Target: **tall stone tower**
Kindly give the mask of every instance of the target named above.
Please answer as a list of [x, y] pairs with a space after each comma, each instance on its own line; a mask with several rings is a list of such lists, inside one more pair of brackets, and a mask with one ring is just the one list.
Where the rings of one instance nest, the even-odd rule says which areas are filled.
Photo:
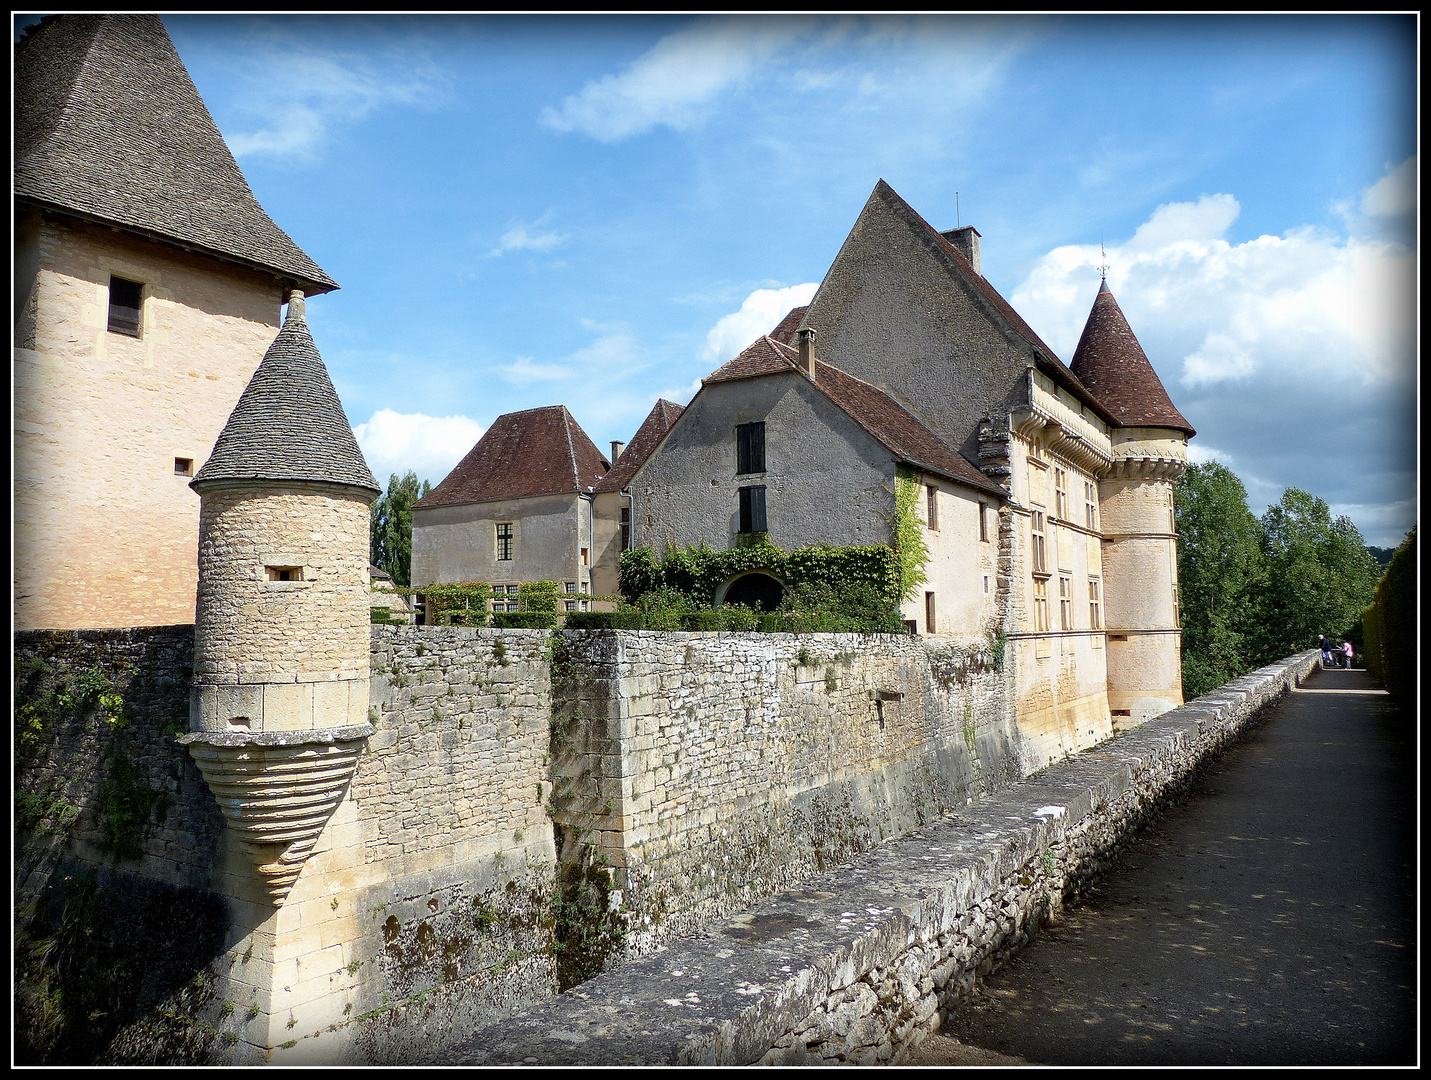
[[367, 466], [304, 320], [302, 293], [292, 294], [287, 320], [250, 381], [192, 486], [200, 495], [199, 572], [190, 747], [228, 820], [257, 865], [274, 903], [281, 903], [346, 786], [370, 727], [368, 723], [369, 637], [368, 562], [370, 505], [380, 490]]
[[158, 17], [147, 14], [50, 15], [27, 30], [15, 50], [14, 617], [16, 629], [77, 629], [192, 623], [194, 616], [199, 499], [188, 487], [275, 334], [288, 289], [320, 294], [338, 287], [268, 216], [254, 197]]
[[1173, 405], [1105, 281], [1101, 285], [1071, 364], [1073, 372], [1120, 423], [1110, 431], [1114, 462], [1099, 482], [1109, 704], [1116, 730], [1132, 726], [1182, 704], [1176, 532], [1172, 484], [1187, 468], [1187, 440], [1196, 433]]

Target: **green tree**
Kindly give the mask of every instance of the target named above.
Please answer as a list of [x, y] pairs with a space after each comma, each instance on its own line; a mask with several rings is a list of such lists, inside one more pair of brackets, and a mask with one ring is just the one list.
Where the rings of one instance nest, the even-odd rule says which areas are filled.
[[1393, 555], [1382, 579], [1376, 588], [1374, 602], [1364, 610], [1362, 617], [1365, 630], [1364, 660], [1369, 673], [1387, 689], [1405, 715], [1409, 715], [1415, 702], [1418, 658], [1416, 534], [1414, 527]]
[[1217, 462], [1191, 465], [1175, 485], [1175, 502], [1179, 537], [1178, 556], [1179, 593], [1182, 625], [1182, 668], [1185, 699], [1198, 697], [1252, 669], [1255, 622], [1255, 600], [1262, 573], [1261, 531], [1258, 520], [1248, 507], [1246, 488], [1233, 472]]
[[1259, 663], [1269, 663], [1313, 646], [1320, 632], [1342, 637], [1350, 633], [1364, 607], [1370, 603], [1381, 572], [1353, 522], [1345, 516], [1332, 519], [1327, 502], [1300, 489], [1288, 488], [1279, 502], [1269, 508], [1262, 518], [1262, 556], [1265, 573], [1258, 602], [1259, 627], [1255, 659]]
[[370, 546], [370, 562], [390, 575], [396, 584], [407, 587], [411, 583], [412, 525], [412, 506], [432, 489], [427, 480], [419, 481], [415, 472], [409, 471], [401, 478], [391, 473], [387, 491], [374, 502], [371, 513]]

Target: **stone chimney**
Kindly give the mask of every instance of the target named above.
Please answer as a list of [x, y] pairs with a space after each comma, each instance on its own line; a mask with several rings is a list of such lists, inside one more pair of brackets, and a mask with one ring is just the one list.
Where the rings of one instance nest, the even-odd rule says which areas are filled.
[[288, 301], [288, 309], [285, 319], [285, 323], [290, 319], [305, 319], [305, 300], [304, 293], [297, 289], [293, 289], [289, 292]]
[[944, 231], [940, 234], [957, 248], [965, 257], [972, 267], [974, 271], [982, 276], [980, 257], [980, 234], [972, 225]]
[[815, 356], [813, 344], [816, 332], [813, 328], [805, 328], [798, 331], [798, 345], [799, 365], [801, 369], [811, 380], [815, 380]]
[[617, 463], [624, 449], [624, 442], [617, 440], [611, 440], [611, 452], [610, 461], [613, 466]]

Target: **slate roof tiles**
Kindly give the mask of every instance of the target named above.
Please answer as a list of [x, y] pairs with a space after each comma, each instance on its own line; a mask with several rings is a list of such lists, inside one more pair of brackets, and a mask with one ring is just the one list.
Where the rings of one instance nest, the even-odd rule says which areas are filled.
[[1194, 435], [1195, 431], [1174, 406], [1105, 281], [1100, 287], [1072, 361], [1072, 369], [1123, 426], [1168, 428]]
[[301, 481], [345, 484], [377, 493], [382, 491], [369, 469], [302, 314], [291, 307], [289, 317], [263, 358], [218, 437], [210, 457], [190, 484], [198, 491], [208, 482], [223, 480]]
[[606, 473], [610, 466], [564, 406], [556, 405], [500, 415], [477, 443], [446, 478], [416, 504], [419, 509], [568, 492], [590, 492]]
[[26, 31], [15, 52], [15, 195], [19, 199], [127, 229], [144, 236], [203, 251], [290, 280], [308, 294], [326, 293], [338, 287], [260, 207], [157, 16], [145, 14], [53, 15]]

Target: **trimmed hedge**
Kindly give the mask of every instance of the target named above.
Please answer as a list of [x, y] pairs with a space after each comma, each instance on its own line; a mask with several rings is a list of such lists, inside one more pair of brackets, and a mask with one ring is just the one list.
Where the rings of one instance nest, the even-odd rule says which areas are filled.
[[1379, 681], [1401, 708], [1408, 709], [1415, 701], [1418, 656], [1416, 610], [1417, 588], [1415, 533], [1414, 528], [1393, 555], [1385, 573], [1376, 588], [1373, 603], [1362, 612], [1364, 635], [1363, 659], [1370, 674]]
[[507, 629], [518, 628], [541, 629], [551, 629], [557, 626], [557, 616], [556, 612], [534, 611], [494, 613], [491, 618], [493, 627]]

